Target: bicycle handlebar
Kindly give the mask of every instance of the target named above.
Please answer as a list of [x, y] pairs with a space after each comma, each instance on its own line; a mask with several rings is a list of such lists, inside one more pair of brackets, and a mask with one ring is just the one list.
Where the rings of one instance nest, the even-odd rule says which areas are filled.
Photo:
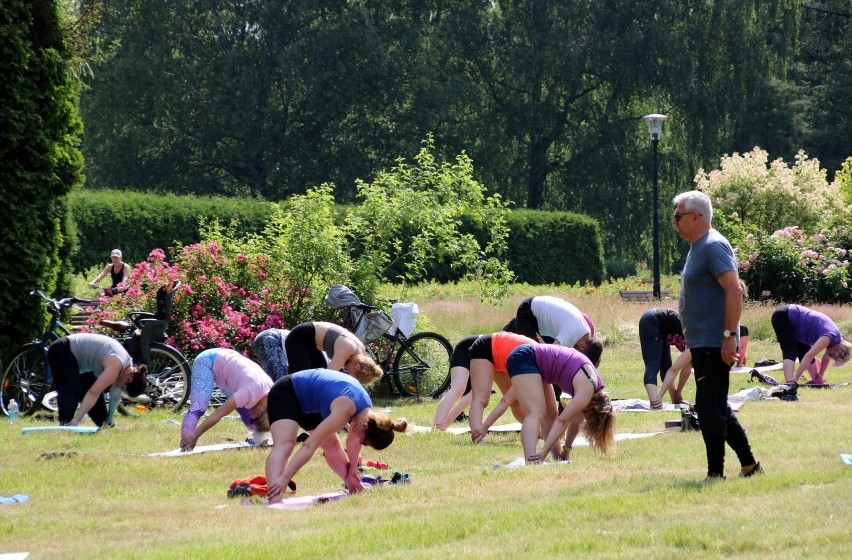
[[47, 303], [48, 307], [51, 312], [59, 313], [64, 309], [70, 307], [75, 304], [83, 301], [73, 296], [60, 299], [55, 299], [48, 297], [41, 289], [36, 289], [30, 292], [30, 296], [35, 297], [39, 297]]

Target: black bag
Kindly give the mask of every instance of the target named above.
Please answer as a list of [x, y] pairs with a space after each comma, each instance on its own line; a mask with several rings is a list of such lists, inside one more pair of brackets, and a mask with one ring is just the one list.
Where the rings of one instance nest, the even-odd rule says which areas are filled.
[[681, 428], [682, 431], [696, 431], [700, 429], [699, 425], [698, 416], [693, 405], [690, 405], [688, 409], [682, 409]]
[[755, 362], [754, 367], [763, 367], [768, 366], [777, 365], [779, 362], [775, 360], [767, 358], [765, 358]]

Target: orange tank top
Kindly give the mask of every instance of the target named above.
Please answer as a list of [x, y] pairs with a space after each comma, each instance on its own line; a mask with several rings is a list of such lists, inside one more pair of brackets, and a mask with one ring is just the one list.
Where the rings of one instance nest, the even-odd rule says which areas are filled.
[[518, 334], [503, 331], [491, 334], [493, 365], [495, 372], [507, 372], [506, 362], [510, 353], [516, 348], [521, 345], [535, 343], [536, 341], [528, 337]]

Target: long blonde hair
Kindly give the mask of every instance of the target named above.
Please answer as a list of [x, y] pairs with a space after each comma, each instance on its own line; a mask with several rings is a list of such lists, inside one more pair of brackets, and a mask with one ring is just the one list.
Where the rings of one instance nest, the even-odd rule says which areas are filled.
[[609, 395], [601, 390], [593, 395], [591, 403], [591, 411], [584, 413], [586, 421], [583, 427], [584, 434], [588, 439], [592, 448], [603, 453], [608, 453], [615, 448], [616, 419]]
[[348, 361], [357, 365], [357, 371], [354, 376], [365, 388], [370, 386], [376, 381], [382, 377], [383, 371], [368, 354], [361, 353], [357, 353], [348, 359]]

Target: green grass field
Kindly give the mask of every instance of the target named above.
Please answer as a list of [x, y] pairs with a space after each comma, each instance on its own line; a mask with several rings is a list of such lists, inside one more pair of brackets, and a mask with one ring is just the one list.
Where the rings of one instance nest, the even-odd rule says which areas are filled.
[[[24, 419], [12, 427], [4, 418], [0, 428], [0, 495], [28, 494], [31, 502], [0, 506], [0, 552], [28, 551], [31, 558], [361, 558], [626, 558], [844, 558], [852, 548], [852, 467], [841, 462], [840, 453], [852, 453], [852, 390], [852, 386], [826, 390], [800, 389], [800, 402], [747, 402], [738, 415], [767, 474], [749, 479], [737, 478], [738, 464], [728, 449], [728, 480], [706, 486], [704, 449], [699, 432], [674, 431], [645, 439], [623, 441], [609, 457], [576, 447], [570, 465], [533, 466], [517, 469], [492, 469], [522, 455], [517, 434], [493, 434], [476, 446], [467, 437], [434, 432], [401, 437], [386, 451], [363, 450], [362, 457], [387, 462], [391, 469], [411, 474], [411, 485], [385, 486], [339, 502], [293, 512], [246, 506], [225, 496], [230, 481], [263, 472], [266, 451], [251, 449], [158, 459], [146, 455], [178, 447], [180, 417], [157, 410], [117, 419], [117, 427], [92, 435], [20, 432], [21, 426], [48, 425], [48, 420]], [[499, 329], [523, 297], [544, 293], [563, 295], [591, 313], [607, 343], [600, 369], [613, 398], [644, 398], [641, 357], [635, 332], [639, 315], [651, 305], [623, 303], [615, 296], [519, 286], [500, 306], [480, 305], [473, 296], [431, 286], [408, 294], [430, 319], [430, 327], [444, 332], [454, 342], [462, 335]], [[767, 331], [770, 308], [750, 305], [743, 320], [753, 331], [749, 362], [779, 354]], [[318, 456], [296, 476], [300, 494], [330, 492], [342, 486]], [[618, 413], [618, 432], [655, 432], [679, 416], [676, 412]], [[431, 401], [378, 401], [374, 404], [419, 425], [431, 425], [436, 403]], [[238, 420], [225, 419], [204, 436], [198, 445], [243, 439], [248, 435]], [[848, 334], [852, 308], [825, 308]], [[828, 369], [829, 382], [852, 382], [852, 367]], [[749, 386], [745, 374], [733, 375], [732, 391]], [[684, 397], [694, 397], [692, 380]]]

